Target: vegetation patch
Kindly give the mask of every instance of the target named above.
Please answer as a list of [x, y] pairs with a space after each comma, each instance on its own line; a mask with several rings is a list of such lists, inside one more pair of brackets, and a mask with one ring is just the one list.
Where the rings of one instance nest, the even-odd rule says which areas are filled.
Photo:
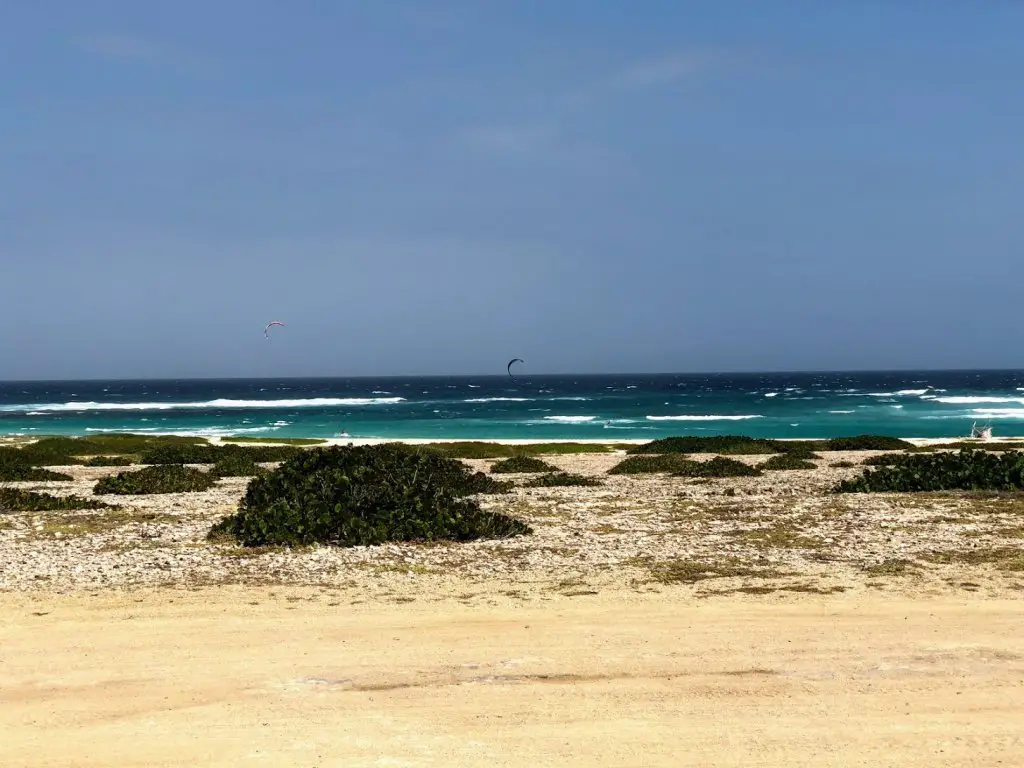
[[266, 471], [246, 455], [231, 454], [221, 456], [209, 471], [211, 475], [222, 478], [227, 477], [249, 477], [258, 475]]
[[524, 484], [524, 487], [532, 488], [543, 487], [592, 487], [604, 485], [600, 479], [572, 473], [560, 472], [554, 472], [531, 480]]
[[0, 512], [6, 513], [17, 512], [36, 512], [66, 510], [99, 509], [112, 509], [109, 505], [94, 499], [88, 499], [76, 496], [55, 496], [50, 494], [26, 491], [9, 488], [0, 488]]
[[95, 514], [83, 514], [52, 516], [47, 517], [38, 533], [46, 537], [61, 536], [79, 536], [105, 533], [130, 524], [151, 524], [176, 522], [175, 516], [151, 512], [145, 512], [122, 510], [111, 510], [106, 512]]
[[853, 468], [858, 465], [850, 461], [846, 460], [842, 460], [829, 464], [830, 468]]
[[105, 455], [132, 455], [160, 446], [171, 446], [205, 444], [205, 440], [200, 438], [169, 436], [151, 436], [124, 434], [110, 434], [90, 437], [46, 437], [18, 448], [8, 446], [0, 447], [0, 454], [16, 450], [24, 462], [34, 466], [67, 466], [83, 463], [82, 457]]
[[132, 460], [123, 456], [105, 456], [101, 455], [91, 457], [84, 462], [84, 466], [93, 467], [120, 467], [132, 465]]
[[491, 466], [491, 473], [543, 473], [556, 471], [557, 468], [538, 458], [522, 455], [524, 456], [516, 456], [503, 460], [497, 462]]
[[93, 493], [98, 495], [107, 494], [134, 495], [177, 493], [206, 491], [215, 484], [217, 478], [206, 472], [178, 465], [148, 466], [136, 471], [124, 472], [103, 478], [94, 485]]
[[244, 457], [253, 462], [278, 462], [287, 460], [308, 449], [287, 445], [237, 445], [229, 444], [218, 446], [209, 444], [181, 445], [170, 444], [153, 446], [142, 453], [140, 459], [141, 463], [151, 465], [198, 464], [214, 464], [220, 461], [240, 457]]
[[901, 439], [887, 436], [871, 435], [862, 435], [853, 437], [835, 438], [824, 441], [824, 450], [829, 451], [894, 451], [912, 449], [916, 447], [911, 443]]
[[955, 453], [914, 454], [900, 457], [896, 464], [865, 471], [860, 477], [842, 482], [835, 488], [835, 492], [846, 493], [891, 492], [927, 492], [957, 490], [982, 491], [1010, 491], [1024, 489], [1024, 453], [1014, 452], [995, 454], [972, 450], [965, 450]]
[[810, 460], [820, 458], [816, 454], [812, 453], [803, 454], [799, 453], [788, 453], [773, 456], [766, 461], [756, 465], [758, 469], [764, 471], [795, 470], [800, 470], [815, 469], [816, 465]]
[[716, 457], [708, 461], [695, 461], [679, 467], [672, 474], [679, 477], [721, 478], [734, 477], [754, 477], [762, 474], [759, 468], [736, 460], [722, 457]]
[[221, 437], [222, 444], [240, 443], [244, 444], [246, 443], [253, 444], [268, 443], [292, 446], [306, 446], [323, 445], [327, 443], [326, 439], [310, 438], [286, 438], [264, 437], [242, 436]]
[[781, 453], [786, 449], [783, 441], [757, 439], [745, 436], [726, 436], [686, 436], [663, 438], [643, 445], [631, 447], [626, 453], [633, 454], [709, 454], [732, 455], [755, 455]]
[[210, 538], [229, 536], [245, 546], [331, 544], [343, 546], [373, 545], [391, 541], [428, 540], [467, 540], [483, 538], [500, 538], [530, 533], [531, 529], [521, 521], [482, 509], [471, 495], [506, 486], [481, 473], [472, 473], [462, 462], [404, 445], [390, 444], [377, 446], [313, 448], [290, 459], [276, 469], [251, 481], [237, 513], [214, 525]]
[[28, 482], [70, 481], [74, 479], [69, 475], [42, 468], [29, 465], [16, 461], [7, 461], [0, 457], [0, 481]]
[[914, 575], [919, 573], [919, 569], [913, 561], [905, 559], [886, 559], [881, 562], [863, 567], [862, 569], [865, 574], [873, 576], [901, 576]]
[[681, 560], [671, 560], [667, 561], [649, 561], [641, 563], [647, 567], [654, 581], [664, 584], [691, 584], [710, 579], [740, 577], [774, 578], [790, 574], [770, 569], [757, 569], [741, 564], [735, 560], [728, 560], [720, 562], [712, 562]]
[[506, 458], [521, 456], [561, 455], [607, 453], [622, 449], [627, 446], [615, 444], [553, 443], [513, 445], [474, 441], [465, 442], [435, 443], [418, 446], [422, 450], [427, 450], [450, 458], [471, 459], [483, 459]]
[[1017, 572], [1024, 571], [1024, 549], [1017, 547], [1010, 547], [1002, 546], [989, 549], [984, 549], [936, 551], [921, 555], [921, 559], [938, 564], [959, 564], [972, 566], [985, 565], [992, 565], [1001, 570]]
[[811, 549], [821, 547], [824, 542], [819, 538], [805, 535], [802, 531], [795, 527], [784, 523], [777, 523], [769, 527], [753, 529], [731, 531], [730, 534], [745, 541], [753, 546], [767, 548], [792, 548]]

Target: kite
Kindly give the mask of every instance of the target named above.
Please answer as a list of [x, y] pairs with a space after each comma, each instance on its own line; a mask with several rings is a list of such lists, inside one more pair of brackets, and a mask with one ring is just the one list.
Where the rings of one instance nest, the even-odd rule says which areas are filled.
[[508, 362], [507, 369], [508, 374], [511, 378], [515, 378], [511, 373], [511, 368], [513, 364], [517, 362], [522, 363], [526, 362], [521, 359], [515, 358]]
[[265, 337], [269, 339], [269, 331], [272, 326], [284, 326], [285, 324], [279, 321], [272, 321], [265, 327]]

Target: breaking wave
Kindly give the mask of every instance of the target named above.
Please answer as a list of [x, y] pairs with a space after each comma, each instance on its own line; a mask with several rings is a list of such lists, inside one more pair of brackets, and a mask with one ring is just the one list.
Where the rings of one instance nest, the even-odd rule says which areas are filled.
[[384, 405], [404, 402], [405, 398], [399, 397], [377, 398], [318, 398], [300, 399], [254, 400], [219, 399], [197, 402], [127, 403], [73, 402], [61, 403], [0, 406], [0, 412], [36, 412], [135, 411], [156, 411], [185, 409], [196, 410], [223, 409], [261, 409]]

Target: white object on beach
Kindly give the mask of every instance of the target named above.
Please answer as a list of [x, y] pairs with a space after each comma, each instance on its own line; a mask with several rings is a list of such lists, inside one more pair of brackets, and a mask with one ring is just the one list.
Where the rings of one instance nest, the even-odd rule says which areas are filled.
[[978, 427], [976, 422], [972, 425], [971, 434], [971, 438], [976, 438], [984, 440], [988, 440], [992, 438], [992, 426]]

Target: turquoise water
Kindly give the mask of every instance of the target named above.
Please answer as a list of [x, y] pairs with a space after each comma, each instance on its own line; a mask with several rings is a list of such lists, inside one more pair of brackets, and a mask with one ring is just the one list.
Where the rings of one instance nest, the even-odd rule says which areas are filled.
[[838, 436], [872, 433], [920, 437], [966, 436], [973, 422], [992, 424], [996, 436], [1024, 436], [1024, 371], [564, 376], [337, 379], [15, 382], [0, 383], [0, 435], [87, 434], [125, 431], [155, 433], [297, 437], [335, 436], [344, 430], [353, 438], [522, 439], [650, 439], [671, 435], [741, 434], [785, 438]]

